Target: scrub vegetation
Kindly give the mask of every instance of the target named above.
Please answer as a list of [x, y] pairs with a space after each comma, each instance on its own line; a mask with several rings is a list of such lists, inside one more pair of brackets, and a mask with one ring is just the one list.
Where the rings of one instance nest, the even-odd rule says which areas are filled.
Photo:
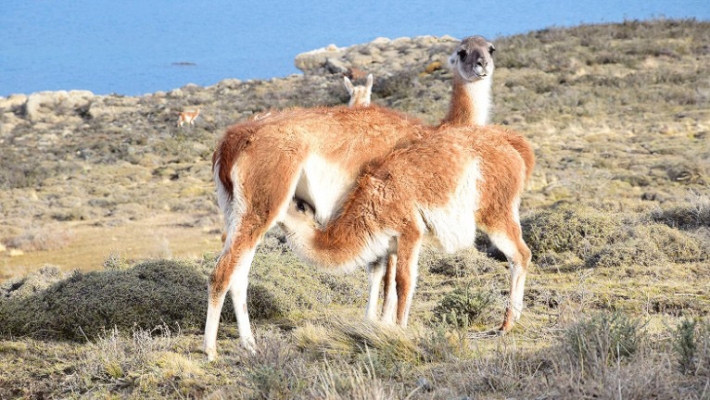
[[[509, 285], [507, 267], [482, 234], [475, 249], [449, 255], [425, 248], [409, 326], [406, 330], [362, 322], [368, 283], [364, 270], [346, 276], [323, 273], [292, 256], [279, 229], [270, 232], [256, 254], [250, 277], [249, 307], [258, 347], [255, 355], [240, 349], [231, 301], [226, 302], [218, 340], [220, 356], [210, 364], [201, 350], [207, 295], [207, 279], [220, 249], [221, 220], [217, 210], [210, 169], [212, 148], [227, 125], [273, 108], [342, 104], [348, 100], [340, 75], [299, 75], [265, 81], [228, 80], [206, 88], [193, 86], [132, 98], [115, 95], [92, 98], [87, 104], [60, 100], [51, 112], [31, 111], [25, 103], [4, 98], [0, 112], [0, 398], [421, 399], [574, 399], [704, 399], [710, 392], [710, 44], [710, 23], [691, 20], [653, 20], [549, 29], [496, 39], [493, 121], [523, 133], [535, 147], [537, 165], [520, 209], [524, 236], [533, 254], [522, 319], [507, 336], [490, 338], [479, 333], [499, 325]], [[451, 72], [428, 65], [397, 64], [401, 68], [375, 74], [372, 102], [408, 112], [433, 125], [443, 117], [448, 106]], [[179, 110], [202, 108], [194, 127], [175, 127]], [[428, 58], [445, 60], [449, 49], [441, 45]]]

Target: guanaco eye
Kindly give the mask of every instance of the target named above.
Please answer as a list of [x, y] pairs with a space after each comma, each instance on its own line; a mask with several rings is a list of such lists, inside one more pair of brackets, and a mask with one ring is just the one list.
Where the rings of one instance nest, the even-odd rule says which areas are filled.
[[305, 203], [301, 201], [297, 201], [296, 204], [297, 210], [300, 212], [304, 212], [305, 214], [306, 210]]
[[466, 57], [467, 54], [465, 50], [459, 50], [458, 53], [457, 53], [461, 61], [464, 61]]

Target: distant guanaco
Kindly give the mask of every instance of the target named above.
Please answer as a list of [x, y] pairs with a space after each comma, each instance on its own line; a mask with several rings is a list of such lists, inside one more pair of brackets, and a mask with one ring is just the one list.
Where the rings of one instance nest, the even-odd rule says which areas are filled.
[[184, 111], [179, 113], [179, 116], [177, 125], [178, 127], [182, 127], [184, 123], [188, 123], [191, 126], [195, 125], [194, 124], [194, 120], [199, 116], [200, 112], [200, 108], [198, 108], [194, 111]]
[[373, 82], [373, 75], [369, 74], [367, 77], [366, 84], [365, 86], [359, 85], [355, 86], [350, 80], [347, 76], [344, 76], [344, 84], [347, 90], [351, 97], [348, 104], [349, 107], [359, 107], [357, 106], [367, 107], [370, 105]]

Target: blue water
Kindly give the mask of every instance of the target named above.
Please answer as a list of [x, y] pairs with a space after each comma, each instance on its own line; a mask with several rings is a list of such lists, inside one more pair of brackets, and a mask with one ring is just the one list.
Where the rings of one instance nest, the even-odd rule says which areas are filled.
[[620, 1], [602, 0], [591, 2], [548, 0], [482, 0], [473, 2], [461, 0], [405, 0], [355, 1], [331, 0], [317, 6], [310, 2], [267, 0], [252, 1], [236, 0], [192, 1], [180, 0], [3, 0], [0, 9], [0, 96], [46, 90], [85, 89], [101, 95], [112, 93], [135, 95], [170, 90], [192, 82], [205, 87], [227, 78], [247, 79], [281, 77], [300, 72], [294, 66], [293, 59], [299, 53], [333, 44], [344, 46], [368, 42], [378, 37], [396, 37], [427, 35], [462, 37], [479, 33], [489, 39], [554, 26], [563, 27], [581, 24], [655, 18], [693, 18], [710, 21], [710, 0], [638, 0]]

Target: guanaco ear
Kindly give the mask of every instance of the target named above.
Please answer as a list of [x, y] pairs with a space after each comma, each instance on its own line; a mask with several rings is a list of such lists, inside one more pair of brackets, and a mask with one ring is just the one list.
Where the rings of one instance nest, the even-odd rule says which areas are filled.
[[488, 42], [489, 50], [489, 54], [491, 54], [491, 55], [496, 51], [495, 47], [492, 43]]
[[353, 84], [347, 76], [344, 76], [344, 82], [346, 89], [351, 96], [354, 90]]
[[455, 52], [451, 54], [448, 59], [448, 63], [449, 67], [453, 67], [456, 63], [457, 57], [456, 59], [456, 54]]
[[460, 59], [459, 53], [462, 51], [459, 45], [452, 53], [449, 57], [448, 60], [448, 64], [450, 68], [453, 68]]
[[367, 76], [366, 87], [369, 92], [372, 88], [374, 79], [372, 74], [370, 74]]

